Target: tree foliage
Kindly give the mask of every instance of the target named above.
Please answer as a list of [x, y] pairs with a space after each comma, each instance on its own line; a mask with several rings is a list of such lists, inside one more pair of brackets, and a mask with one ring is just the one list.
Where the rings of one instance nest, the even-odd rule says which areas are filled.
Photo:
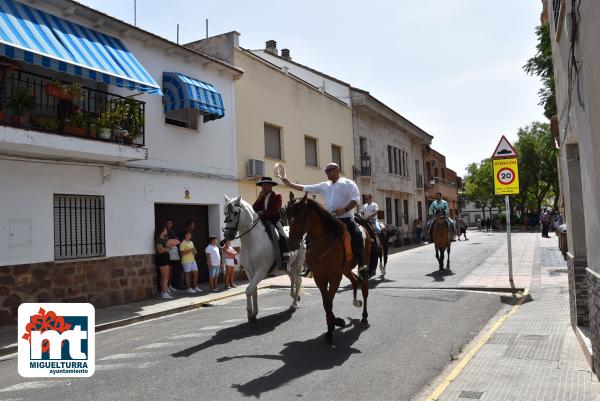
[[483, 218], [485, 218], [485, 210], [486, 208], [490, 209], [500, 204], [500, 200], [494, 193], [493, 171], [492, 162], [489, 158], [483, 160], [479, 163], [472, 163], [467, 168], [467, 174], [465, 178], [465, 195], [467, 199], [475, 203], [476, 207], [481, 208], [483, 213]]
[[544, 107], [544, 114], [548, 119], [557, 114], [555, 87], [552, 59], [552, 50], [550, 32], [550, 28], [548, 22], [536, 27], [536, 34], [538, 38], [538, 43], [536, 46], [537, 52], [534, 57], [530, 58], [522, 68], [530, 75], [535, 75], [541, 78], [543, 86], [539, 91], [540, 101], [540, 105]]

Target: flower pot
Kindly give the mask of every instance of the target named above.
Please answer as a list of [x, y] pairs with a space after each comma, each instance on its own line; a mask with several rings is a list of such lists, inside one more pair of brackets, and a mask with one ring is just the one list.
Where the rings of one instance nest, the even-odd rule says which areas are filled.
[[85, 136], [86, 132], [85, 128], [73, 127], [66, 126], [64, 129], [64, 132], [71, 135], [81, 136]]
[[99, 139], [109, 140], [112, 139], [112, 132], [110, 128], [100, 128], [97, 133]]
[[17, 115], [12, 115], [11, 118], [12, 123], [21, 127], [25, 127], [27, 125], [29, 118], [29, 116], [27, 115], [15, 116]]
[[64, 90], [60, 87], [54, 84], [51, 83], [47, 83], [45, 87], [46, 93], [50, 96], [52, 96], [62, 100], [73, 100], [73, 95], [72, 95]]
[[112, 129], [112, 135], [116, 138], [121, 136], [122, 128], [118, 127]]
[[97, 136], [97, 128], [93, 127], [95, 128], [89, 128], [88, 132], [88, 136], [92, 138], [96, 138]]

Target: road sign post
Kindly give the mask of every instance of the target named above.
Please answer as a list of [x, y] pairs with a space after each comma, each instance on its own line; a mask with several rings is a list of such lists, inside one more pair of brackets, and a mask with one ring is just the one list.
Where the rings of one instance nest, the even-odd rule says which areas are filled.
[[509, 282], [513, 291], [515, 288], [513, 277], [511, 237], [510, 204], [509, 194], [519, 194], [519, 182], [517, 154], [512, 146], [503, 135], [496, 148], [492, 157], [493, 163], [494, 181], [495, 195], [505, 195], [506, 224], [507, 236]]

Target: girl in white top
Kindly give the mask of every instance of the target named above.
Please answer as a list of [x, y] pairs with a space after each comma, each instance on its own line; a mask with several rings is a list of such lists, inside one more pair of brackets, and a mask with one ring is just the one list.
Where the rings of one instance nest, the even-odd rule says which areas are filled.
[[225, 275], [224, 282], [225, 290], [236, 286], [233, 282], [235, 267], [235, 259], [238, 253], [231, 245], [231, 241], [226, 240], [222, 248], [223, 250], [225, 261]]

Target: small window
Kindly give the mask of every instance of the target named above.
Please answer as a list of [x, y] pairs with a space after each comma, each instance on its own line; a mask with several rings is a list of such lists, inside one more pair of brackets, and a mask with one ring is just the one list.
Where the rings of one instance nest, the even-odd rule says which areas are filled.
[[422, 223], [423, 219], [422, 202], [418, 200], [417, 205], [418, 218]]
[[54, 248], [55, 260], [105, 256], [105, 221], [104, 196], [70, 195], [54, 194]]
[[317, 140], [313, 138], [305, 136], [305, 163], [307, 166], [318, 167], [317, 146]]
[[393, 172], [393, 165], [392, 146], [389, 146], [388, 144], [388, 169], [390, 174], [394, 173]]
[[394, 160], [394, 174], [398, 175], [398, 150], [397, 148], [393, 148]]
[[405, 199], [403, 201], [404, 220], [404, 224], [409, 224], [409, 208], [408, 201], [409, 200]]
[[277, 127], [265, 124], [264, 127], [265, 152], [265, 156], [280, 160], [282, 159], [281, 144], [281, 129]]
[[400, 226], [400, 212], [399, 201], [398, 199], [394, 199], [394, 216], [395, 226]]
[[391, 198], [387, 197], [386, 198], [386, 223], [389, 225], [393, 224], [392, 223], [392, 202]]
[[368, 154], [368, 150], [367, 139], [363, 137], [360, 137], [359, 140], [360, 157], [367, 156]]
[[195, 109], [177, 109], [179, 110], [170, 111], [165, 114], [165, 123], [168, 124], [191, 129], [198, 130], [199, 124], [198, 122], [200, 113]]
[[340, 146], [334, 145], [332, 143], [332, 162], [337, 164], [340, 168], [340, 170], [343, 170], [342, 163], [342, 149]]

